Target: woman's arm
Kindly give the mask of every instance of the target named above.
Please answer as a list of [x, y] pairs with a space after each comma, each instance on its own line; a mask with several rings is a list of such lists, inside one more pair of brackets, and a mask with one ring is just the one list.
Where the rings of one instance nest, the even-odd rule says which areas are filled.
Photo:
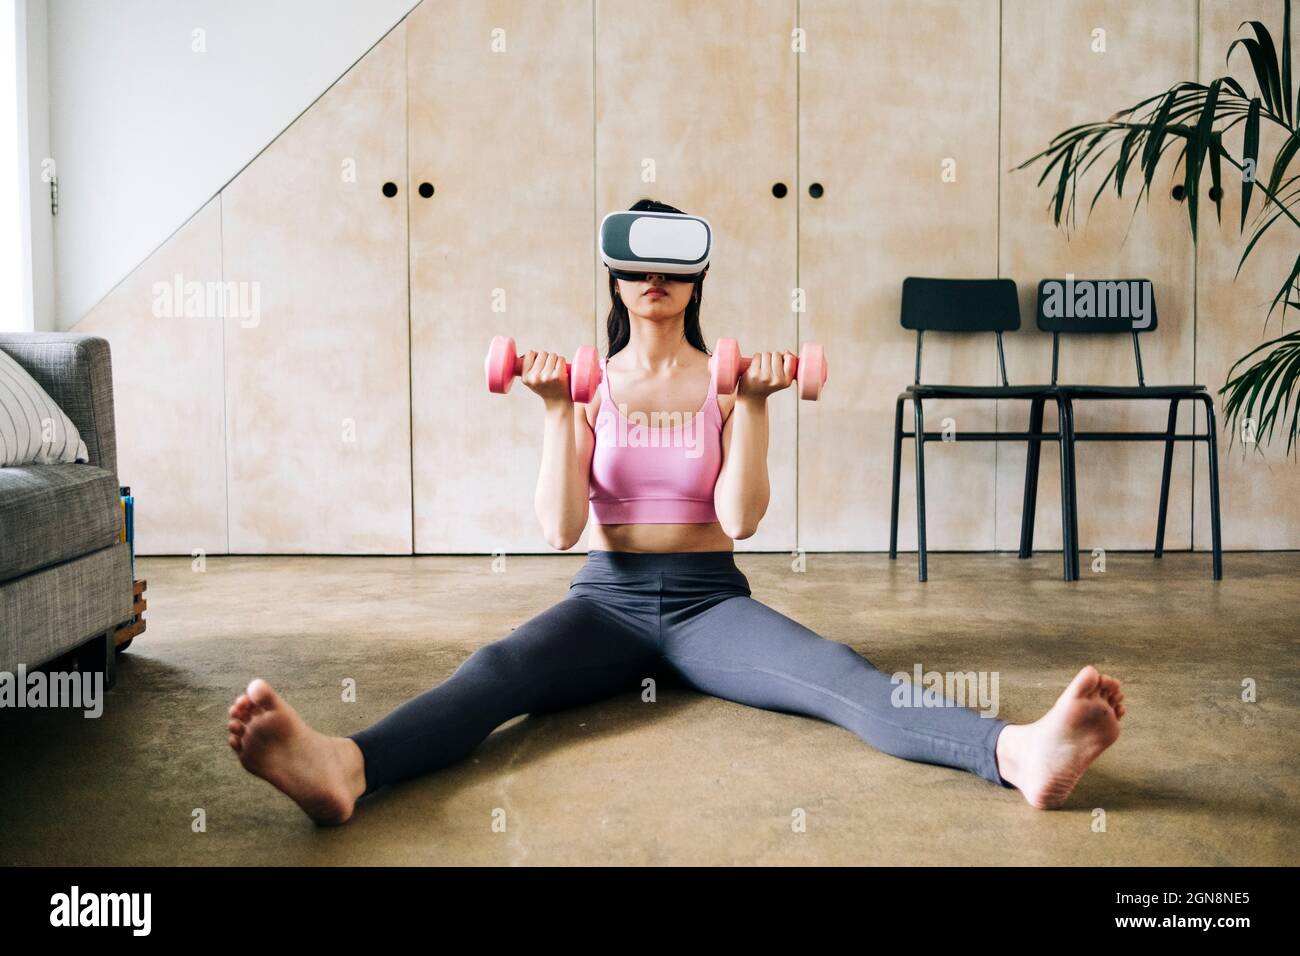
[[557, 550], [568, 550], [577, 543], [587, 523], [590, 467], [594, 444], [594, 437], [584, 411], [571, 401], [562, 355], [529, 352], [525, 359], [521, 380], [545, 400], [542, 456], [535, 498], [535, 510], [548, 543]]
[[737, 386], [735, 405], [722, 430], [723, 462], [715, 487], [714, 497], [715, 509], [724, 533], [734, 539], [743, 539], [754, 535], [770, 501], [770, 486], [767, 466], [768, 442], [767, 396], [790, 385], [795, 356], [791, 352], [778, 353], [757, 353]]

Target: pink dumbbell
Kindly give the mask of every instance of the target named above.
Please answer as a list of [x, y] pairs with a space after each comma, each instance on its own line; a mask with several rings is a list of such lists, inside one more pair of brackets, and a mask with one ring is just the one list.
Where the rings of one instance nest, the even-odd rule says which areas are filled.
[[[507, 394], [515, 378], [521, 375], [523, 370], [523, 358], [518, 355], [513, 339], [498, 335], [492, 339], [485, 361], [485, 372], [489, 391], [499, 394]], [[586, 404], [590, 401], [601, 381], [601, 373], [598, 355], [594, 346], [583, 346], [578, 349], [573, 363], [564, 362], [569, 381], [571, 398], [575, 403]]]
[[[741, 356], [737, 339], [719, 338], [709, 362], [718, 394], [731, 394], [736, 390], [740, 378], [752, 363], [752, 358]], [[822, 347], [815, 343], [806, 343], [802, 346], [797, 362], [795, 373], [801, 399], [814, 401], [818, 399], [828, 376], [828, 368]]]

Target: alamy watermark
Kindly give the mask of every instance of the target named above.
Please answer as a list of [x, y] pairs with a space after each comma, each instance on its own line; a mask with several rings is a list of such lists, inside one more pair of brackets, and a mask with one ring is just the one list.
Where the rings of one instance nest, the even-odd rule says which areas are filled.
[[260, 325], [260, 283], [256, 281], [186, 281], [182, 273], [176, 273], [170, 281], [155, 282], [151, 288], [152, 299], [151, 310], [156, 318], [238, 318], [243, 328], [254, 328]]
[[626, 405], [618, 404], [616, 418], [616, 432], [612, 443], [618, 447], [685, 447], [687, 458], [699, 458], [704, 451], [701, 439], [703, 412], [629, 412]]
[[1042, 307], [1044, 316], [1051, 318], [1116, 318], [1129, 320], [1134, 330], [1150, 329], [1153, 313], [1153, 290], [1151, 280], [1075, 280], [1074, 274], [1067, 274], [1065, 281], [1047, 280], [1042, 285]]
[[148, 892], [87, 892], [73, 884], [67, 893], [55, 893], [50, 900], [51, 910], [49, 918], [50, 926], [58, 928], [90, 927], [95, 928], [113, 927], [129, 928], [134, 936], [148, 936], [151, 931], [151, 914], [152, 894]]
[[20, 664], [16, 673], [0, 670], [0, 708], [58, 708], [81, 709], [87, 719], [99, 718], [103, 712], [103, 673], [99, 671], [46, 672], [38, 670], [28, 672], [26, 666]]
[[999, 709], [999, 672], [951, 672], [923, 671], [922, 664], [916, 663], [912, 674], [900, 671], [891, 675], [891, 683], [896, 685], [891, 694], [891, 704], [896, 707], [968, 707], [979, 710], [981, 717], [996, 717]]

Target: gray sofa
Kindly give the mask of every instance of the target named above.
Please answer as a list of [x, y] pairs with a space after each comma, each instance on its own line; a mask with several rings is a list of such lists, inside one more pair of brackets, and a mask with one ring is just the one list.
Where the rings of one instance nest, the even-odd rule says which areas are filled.
[[89, 464], [32, 465], [0, 469], [0, 670], [14, 673], [19, 664], [34, 668], [76, 650], [79, 666], [105, 670], [105, 684], [111, 687], [115, 675], [112, 630], [132, 617], [132, 578], [128, 545], [120, 541], [122, 519], [117, 472], [109, 342], [101, 338], [78, 334], [37, 333], [33, 334], [0, 334], [0, 347], [28, 371], [75, 423], [89, 451]]

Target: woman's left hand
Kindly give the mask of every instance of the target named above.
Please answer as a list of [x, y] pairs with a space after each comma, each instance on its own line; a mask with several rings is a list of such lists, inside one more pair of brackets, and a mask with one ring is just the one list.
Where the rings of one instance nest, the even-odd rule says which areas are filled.
[[797, 365], [797, 356], [788, 350], [778, 352], [756, 352], [752, 357], [751, 363], [740, 379], [736, 393], [738, 397], [761, 401], [774, 392], [789, 387], [792, 383]]

